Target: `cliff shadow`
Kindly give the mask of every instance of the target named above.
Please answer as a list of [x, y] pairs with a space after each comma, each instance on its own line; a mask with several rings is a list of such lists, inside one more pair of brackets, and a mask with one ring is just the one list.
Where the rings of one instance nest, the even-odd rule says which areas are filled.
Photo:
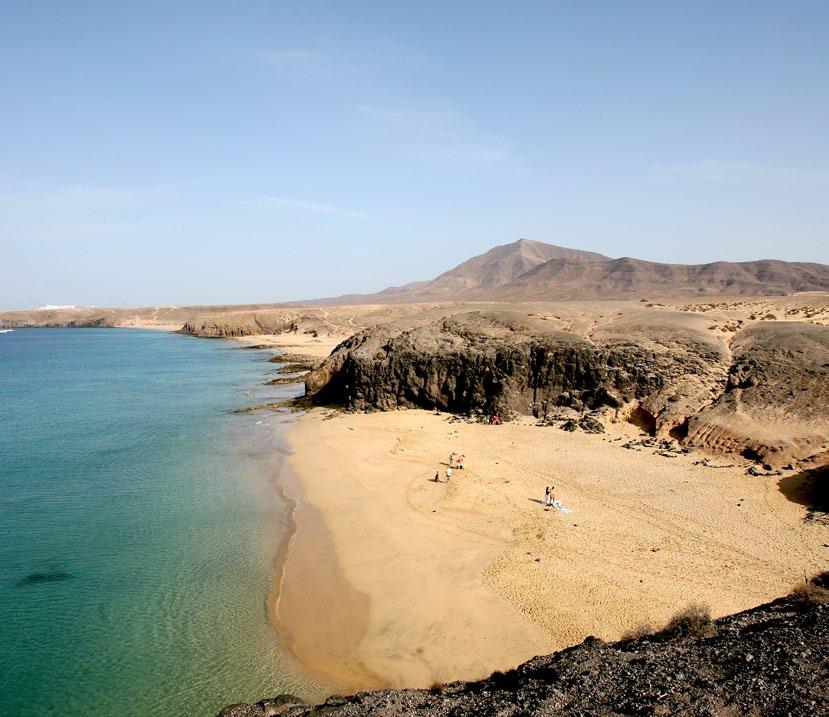
[[804, 519], [818, 521], [824, 523], [829, 523], [829, 466], [824, 466], [819, 468], [811, 469], [789, 476], [781, 478], [778, 482], [778, 488], [786, 498], [803, 506], [808, 510]]

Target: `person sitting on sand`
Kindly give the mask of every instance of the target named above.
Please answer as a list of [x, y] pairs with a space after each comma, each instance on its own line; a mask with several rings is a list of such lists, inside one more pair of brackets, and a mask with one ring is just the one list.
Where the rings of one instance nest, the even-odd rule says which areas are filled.
[[434, 478], [434, 482], [440, 482], [440, 479], [439, 470], [436, 470], [436, 472]]
[[550, 505], [556, 509], [560, 512], [569, 514], [572, 511], [568, 508], [565, 508], [560, 500], [555, 497], [554, 487], [551, 487], [550, 496]]

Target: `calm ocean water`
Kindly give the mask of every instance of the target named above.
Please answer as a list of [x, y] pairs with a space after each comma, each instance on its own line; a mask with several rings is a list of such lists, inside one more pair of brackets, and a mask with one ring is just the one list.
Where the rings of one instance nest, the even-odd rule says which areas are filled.
[[231, 414], [233, 408], [291, 393], [291, 387], [262, 387], [264, 375], [274, 368], [260, 351], [238, 349], [235, 344], [148, 331], [103, 329], [31, 329], [0, 335], [0, 715], [211, 715], [230, 702], [253, 701], [285, 690], [311, 696], [319, 688], [303, 679], [266, 618], [265, 604], [284, 508], [271, 482], [279, 466], [280, 416], [271, 413]]

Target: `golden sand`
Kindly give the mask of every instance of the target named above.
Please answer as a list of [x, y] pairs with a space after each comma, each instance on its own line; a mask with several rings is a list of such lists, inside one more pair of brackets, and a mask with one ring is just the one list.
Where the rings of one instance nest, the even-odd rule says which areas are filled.
[[[827, 565], [828, 528], [803, 521], [805, 508], [788, 500], [778, 489], [779, 477], [748, 477], [744, 467], [718, 468], [694, 465], [700, 454], [667, 458], [648, 449], [628, 450], [621, 445], [640, 433], [628, 424], [615, 424], [608, 435], [571, 434], [524, 419], [501, 426], [461, 423], [420, 410], [346, 415], [314, 408], [287, 433], [295, 452], [289, 461], [301, 484], [297, 528], [287, 555], [279, 596], [272, 597], [272, 615], [302, 663], [346, 689], [378, 686], [428, 686], [434, 682], [477, 677], [578, 642], [590, 634], [610, 641], [641, 623], [660, 625], [689, 602], [707, 602], [715, 616], [736, 612], [785, 594], [794, 584]], [[445, 484], [432, 482], [453, 450], [466, 455], [466, 467]], [[572, 513], [543, 509], [544, 486], [555, 485], [556, 495]], [[711, 459], [716, 466], [734, 461]]]

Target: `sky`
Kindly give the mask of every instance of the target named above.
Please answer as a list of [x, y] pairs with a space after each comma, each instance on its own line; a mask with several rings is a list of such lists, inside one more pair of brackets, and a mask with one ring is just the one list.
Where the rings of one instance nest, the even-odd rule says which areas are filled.
[[768, 258], [829, 263], [829, 2], [555, 2], [413, 2], [226, 0], [114, 2], [3, 0], [0, 17], [0, 309], [29, 308], [43, 304], [126, 306], [269, 302], [371, 291], [433, 276], [478, 253], [521, 237], [618, 256], [681, 263]]

